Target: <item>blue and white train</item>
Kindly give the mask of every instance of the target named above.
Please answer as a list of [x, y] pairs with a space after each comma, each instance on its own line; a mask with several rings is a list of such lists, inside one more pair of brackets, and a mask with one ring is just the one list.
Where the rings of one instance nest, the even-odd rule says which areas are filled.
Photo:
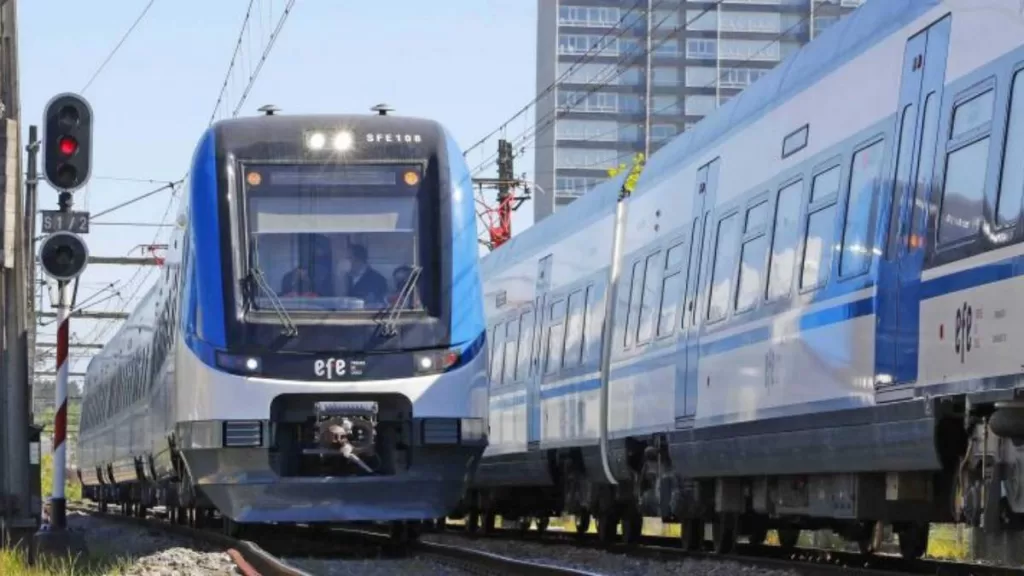
[[783, 547], [795, 546], [801, 529], [831, 528], [870, 553], [875, 527], [888, 524], [897, 532], [903, 555], [917, 558], [926, 550], [929, 522], [964, 522], [996, 531], [1020, 521], [1024, 503], [1024, 313], [1024, 5], [1018, 0], [875, 0], [860, 8], [652, 157], [630, 195], [620, 200], [621, 179], [599, 187], [484, 258], [482, 267], [490, 348], [490, 442], [474, 481], [472, 523], [491, 528], [495, 514], [527, 520], [567, 512], [584, 528], [596, 516], [602, 538], [613, 539], [620, 521], [625, 540], [635, 540], [644, 516], [682, 523], [686, 545], [701, 545], [708, 522], [716, 549], [728, 550], [740, 535], [759, 543], [774, 528]]
[[204, 133], [195, 151], [170, 248], [158, 281], [89, 366], [84, 389], [78, 474], [89, 496], [137, 511], [163, 503], [182, 520], [198, 509], [204, 519], [217, 509], [231, 532], [244, 523], [279, 522], [311, 523], [358, 520], [402, 522], [442, 517], [458, 504], [486, 444], [487, 396], [485, 330], [478, 265], [476, 216], [467, 167], [452, 136], [434, 121], [389, 116], [383, 108], [380, 115], [263, 116], [219, 122]]

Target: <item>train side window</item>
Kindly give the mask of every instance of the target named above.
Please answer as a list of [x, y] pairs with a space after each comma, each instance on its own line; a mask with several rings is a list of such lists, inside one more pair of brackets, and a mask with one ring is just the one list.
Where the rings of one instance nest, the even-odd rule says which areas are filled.
[[672, 333], [674, 328], [680, 300], [682, 296], [684, 275], [681, 269], [684, 257], [684, 244], [680, 242], [669, 249], [666, 254], [664, 272], [664, 277], [662, 281], [658, 320], [656, 331], [656, 337], [661, 337]]
[[584, 320], [584, 290], [576, 290], [569, 295], [568, 302], [568, 316], [567, 320], [565, 349], [562, 366], [567, 368], [577, 366], [580, 362], [582, 347]]
[[[846, 276], [866, 271], [870, 264], [874, 251], [875, 228], [878, 224], [876, 215], [880, 193], [881, 174], [884, 152], [884, 141], [880, 140], [855, 152], [852, 159], [849, 180], [849, 189], [839, 270], [840, 276]], [[911, 151], [908, 147], [906, 151], [908, 158]], [[912, 138], [907, 144], [912, 144]]]
[[516, 380], [520, 380], [524, 379], [530, 375], [531, 360], [534, 341], [534, 312], [530, 310], [520, 315], [519, 340], [517, 352], [516, 373]]
[[942, 202], [938, 225], [938, 243], [945, 244], [966, 240], [979, 232], [984, 216], [986, 167], [988, 160], [994, 99], [994, 91], [990, 89], [961, 103], [954, 107], [950, 140], [947, 144], [947, 152]]
[[645, 270], [643, 286], [640, 302], [639, 319], [637, 333], [637, 344], [647, 343], [651, 338], [654, 327], [655, 303], [658, 297], [658, 290], [662, 275], [662, 269], [659, 265], [661, 254], [660, 250], [646, 258], [644, 266]]
[[997, 205], [997, 225], [1002, 226], [1013, 225], [1020, 217], [1024, 192], [1024, 162], [1020, 162], [1024, 155], [1024, 71], [1018, 71], [1014, 78], [1011, 94], [1011, 106], [1009, 115], [1005, 148], [1003, 159], [1003, 168]]
[[711, 284], [707, 317], [708, 321], [715, 321], [726, 316], [732, 288], [732, 281], [738, 249], [739, 237], [737, 228], [738, 214], [734, 213], [719, 221], [712, 267]]
[[599, 358], [603, 324], [604, 313], [603, 298], [598, 298], [598, 286], [592, 285], [586, 289], [584, 319], [584, 333], [583, 348], [581, 356], [581, 363], [588, 363], [592, 358]]
[[501, 347], [499, 343], [499, 326], [492, 327], [491, 334], [490, 345], [489, 347], [491, 364], [489, 373], [492, 383], [500, 383], [502, 354], [501, 353]]
[[768, 202], [765, 200], [748, 209], [746, 213], [743, 243], [741, 247], [739, 276], [735, 302], [735, 310], [739, 313], [753, 308], [758, 299], [766, 264], [765, 255], [767, 244], [766, 223], [768, 212]]
[[825, 284], [831, 268], [835, 227], [836, 202], [840, 184], [840, 168], [836, 166], [816, 175], [813, 180], [806, 228], [800, 286], [801, 290], [815, 288]]
[[510, 383], [515, 381], [515, 368], [518, 325], [517, 319], [513, 318], [505, 326], [503, 382]]
[[625, 327], [624, 339], [623, 343], [625, 348], [631, 347], [633, 341], [634, 329], [636, 325], [635, 311], [638, 311], [638, 303], [642, 288], [644, 271], [642, 267], [646, 262], [641, 260], [634, 263], [632, 270], [631, 284], [627, 307], [627, 313]]
[[778, 192], [776, 205], [774, 226], [766, 292], [766, 297], [769, 301], [788, 296], [791, 291], [798, 243], [803, 181], [799, 180], [784, 187]]
[[555, 301], [549, 308], [549, 325], [547, 331], [547, 350], [545, 366], [545, 372], [549, 374], [556, 372], [561, 366], [562, 357], [564, 350], [564, 331], [565, 301], [560, 299]]

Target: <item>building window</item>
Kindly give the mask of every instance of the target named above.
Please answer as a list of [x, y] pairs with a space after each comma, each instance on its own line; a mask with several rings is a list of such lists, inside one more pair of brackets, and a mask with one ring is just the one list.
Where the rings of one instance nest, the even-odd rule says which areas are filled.
[[679, 69], [675, 67], [656, 67], [653, 70], [652, 83], [657, 86], [677, 86], [679, 83]]
[[619, 126], [617, 122], [609, 121], [566, 119], [556, 122], [556, 137], [560, 140], [610, 141], [618, 141]]
[[680, 112], [679, 105], [679, 98], [676, 96], [654, 96], [652, 99], [652, 113], [663, 115], [676, 115]]
[[654, 141], [661, 141], [669, 139], [673, 137], [677, 134], [677, 127], [673, 124], [655, 124], [651, 126], [651, 139]]
[[685, 111], [687, 115], [704, 116], [713, 112], [716, 108], [716, 97], [708, 95], [694, 95], [685, 97]]
[[686, 11], [686, 16], [687, 30], [694, 31], [716, 31], [718, 27], [717, 13], [715, 9], [710, 10], [692, 9]]
[[[715, 85], [718, 77], [716, 70], [710, 67], [688, 66], [686, 69], [686, 85], [689, 87], [711, 87]], [[727, 70], [722, 70], [723, 77]]]
[[617, 167], [620, 154], [617, 150], [599, 149], [560, 148], [556, 155], [558, 168], [573, 169], [605, 170]]
[[585, 54], [593, 50], [595, 55], [606, 56], [613, 56], [619, 53], [618, 39], [615, 37], [604, 37], [600, 35], [589, 35], [563, 34], [559, 36], [559, 54]]
[[687, 45], [686, 57], [694, 59], [715, 59], [717, 56], [717, 44], [715, 40], [707, 39], [687, 39]]
[[721, 31], [726, 32], [769, 33], [781, 33], [781, 14], [777, 12], [721, 12], [720, 27]]
[[720, 59], [751, 61], [769, 61], [776, 62], [781, 59], [781, 44], [777, 41], [767, 43], [756, 40], [727, 39], [721, 40], [719, 54]]
[[607, 27], [616, 26], [620, 19], [620, 9], [616, 7], [591, 7], [564, 5], [559, 7], [559, 25], [564, 26], [593, 27]]

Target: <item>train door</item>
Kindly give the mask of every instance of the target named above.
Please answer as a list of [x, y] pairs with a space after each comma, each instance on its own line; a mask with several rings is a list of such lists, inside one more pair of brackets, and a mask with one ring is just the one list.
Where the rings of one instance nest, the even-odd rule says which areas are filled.
[[547, 295], [551, 285], [552, 263], [552, 255], [549, 254], [539, 261], [536, 285], [536, 291], [533, 338], [533, 346], [531, 364], [532, 368], [526, 386], [527, 410], [527, 442], [528, 450], [538, 450], [540, 441], [541, 398], [540, 390], [544, 372], [543, 365], [545, 336], [549, 313], [547, 309], [548, 300]]
[[[918, 376], [920, 283], [926, 245], [928, 195], [931, 188], [952, 17], [948, 15], [909, 39], [905, 51], [895, 142], [895, 161], [890, 173], [892, 207], [885, 253], [880, 267], [877, 294], [878, 333], [876, 338], [876, 388], [897, 390], [915, 382]], [[906, 394], [893, 394], [891, 399], [903, 398]]]
[[691, 423], [696, 413], [698, 385], [699, 345], [699, 328], [701, 324], [701, 295], [704, 282], [709, 238], [713, 225], [711, 216], [713, 212], [720, 160], [716, 159], [698, 169], [693, 205], [686, 282], [682, 324], [683, 332], [681, 337], [684, 359], [682, 366], [682, 377], [677, 379], [676, 410], [677, 424]]

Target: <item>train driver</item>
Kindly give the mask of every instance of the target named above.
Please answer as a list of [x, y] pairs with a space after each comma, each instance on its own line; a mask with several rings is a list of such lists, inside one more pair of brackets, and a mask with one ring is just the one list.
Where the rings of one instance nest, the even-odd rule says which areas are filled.
[[379, 305], [384, 304], [388, 291], [388, 284], [386, 278], [371, 267], [368, 262], [368, 252], [365, 246], [353, 243], [349, 248], [349, 258], [342, 261], [339, 265], [340, 270], [345, 273], [346, 294], [350, 297], [361, 299], [368, 303]]
[[280, 294], [284, 297], [328, 297], [333, 295], [331, 284], [331, 251], [324, 237], [300, 238], [299, 261], [297, 267], [282, 278], [282, 288]]

